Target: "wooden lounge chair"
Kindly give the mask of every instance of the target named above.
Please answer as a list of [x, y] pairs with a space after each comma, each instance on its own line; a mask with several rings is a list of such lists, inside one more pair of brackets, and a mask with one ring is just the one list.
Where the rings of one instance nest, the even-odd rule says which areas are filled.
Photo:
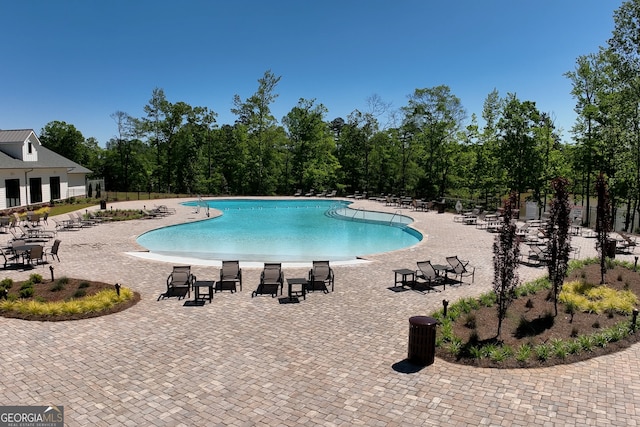
[[237, 291], [237, 285], [242, 291], [242, 272], [239, 266], [239, 261], [222, 261], [222, 267], [220, 271], [220, 280], [216, 283], [215, 292], [226, 290], [233, 292]]
[[284, 281], [284, 276], [281, 269], [281, 263], [265, 263], [263, 271], [261, 273], [260, 282], [257, 289], [252, 292], [252, 298], [257, 295], [271, 295], [272, 297], [276, 297], [279, 291], [281, 295]]
[[306, 290], [307, 292], [320, 291], [328, 294], [330, 285], [332, 293], [334, 289], [334, 274], [332, 269], [329, 264], [329, 261], [313, 261], [312, 268], [309, 272], [308, 277], [309, 277]]
[[174, 266], [172, 272], [167, 279], [167, 289], [165, 293], [161, 294], [158, 298], [158, 300], [175, 296], [179, 299], [183, 298], [186, 296], [190, 296], [190, 291], [192, 286], [195, 281], [195, 277], [191, 273], [190, 266]]
[[415, 283], [414, 287], [418, 289], [426, 285], [426, 291], [432, 291], [430, 290], [439, 291], [433, 286], [442, 285], [446, 288], [446, 284], [444, 278], [437, 273], [431, 262], [429, 260], [425, 261], [421, 261], [417, 262], [417, 268], [415, 276]]
[[447, 262], [450, 264], [451, 268], [450, 272], [454, 274], [454, 279], [459, 281], [460, 283], [464, 283], [463, 278], [467, 277], [471, 277], [471, 282], [468, 283], [470, 284], [474, 282], [475, 271], [475, 267], [470, 266], [468, 261], [459, 260], [458, 256], [451, 256], [446, 258]]

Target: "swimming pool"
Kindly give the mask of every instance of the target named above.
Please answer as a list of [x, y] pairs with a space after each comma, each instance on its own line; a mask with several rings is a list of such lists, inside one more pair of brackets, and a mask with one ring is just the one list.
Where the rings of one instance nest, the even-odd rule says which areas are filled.
[[[391, 251], [411, 246], [422, 240], [422, 234], [407, 226], [412, 220], [404, 215], [348, 209], [348, 201], [321, 200], [215, 199], [204, 201], [209, 208], [220, 210], [222, 215], [214, 218], [152, 230], [138, 237], [137, 242], [151, 252], [161, 255], [189, 257], [210, 260], [235, 259], [242, 261], [277, 262], [304, 262], [321, 259], [333, 261], [352, 260], [364, 255]], [[184, 205], [197, 207], [198, 202], [189, 202]]]

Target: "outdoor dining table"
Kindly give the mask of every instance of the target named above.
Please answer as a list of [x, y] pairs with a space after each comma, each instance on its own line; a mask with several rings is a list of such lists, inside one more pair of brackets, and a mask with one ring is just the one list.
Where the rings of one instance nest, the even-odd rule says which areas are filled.
[[22, 258], [22, 264], [24, 264], [25, 256], [29, 256], [31, 249], [37, 246], [41, 246], [43, 245], [35, 244], [25, 244], [23, 245], [11, 246], [11, 250], [17, 258], [20, 257]]

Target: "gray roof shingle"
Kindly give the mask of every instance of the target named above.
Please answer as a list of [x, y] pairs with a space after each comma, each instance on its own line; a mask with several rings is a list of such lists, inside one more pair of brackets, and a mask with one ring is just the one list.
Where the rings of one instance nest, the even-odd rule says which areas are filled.
[[[34, 169], [65, 168], [69, 169], [69, 173], [83, 173], [90, 174], [92, 171], [79, 164], [68, 159], [39, 144], [37, 148], [38, 156], [38, 160], [34, 162], [26, 162], [8, 155], [0, 149], [0, 169], [17, 169], [32, 168]], [[23, 143], [29, 136], [32, 131], [31, 129], [22, 129], [18, 130], [0, 130], [0, 144], [17, 143]]]

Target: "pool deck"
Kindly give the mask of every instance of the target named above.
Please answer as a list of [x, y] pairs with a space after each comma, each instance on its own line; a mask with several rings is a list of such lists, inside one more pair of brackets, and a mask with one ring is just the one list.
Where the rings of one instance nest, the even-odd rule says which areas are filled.
[[[640, 415], [640, 345], [614, 354], [569, 365], [527, 370], [478, 369], [437, 360], [433, 365], [417, 370], [406, 363], [409, 317], [429, 314], [441, 307], [443, 298], [451, 301], [489, 291], [493, 277], [492, 245], [495, 234], [453, 221], [453, 215], [401, 210], [415, 219], [414, 227], [425, 235], [423, 241], [411, 248], [366, 257], [367, 262], [335, 265], [335, 293], [313, 293], [298, 304], [283, 304], [268, 296], [250, 297], [258, 283], [261, 264], [243, 264], [243, 292], [215, 294], [212, 304], [191, 308], [175, 298], [155, 301], [164, 288], [173, 263], [134, 255], [144, 251], [134, 241], [139, 234], [156, 227], [205, 218], [203, 210], [196, 214], [193, 208], [180, 205], [185, 199], [157, 201], [175, 208], [178, 213], [163, 218], [110, 223], [75, 231], [61, 231], [60, 262], [51, 262], [56, 278], [68, 276], [121, 284], [141, 293], [142, 299], [135, 307], [113, 315], [73, 322], [32, 322], [0, 318], [0, 362], [0, 405], [64, 405], [67, 426], [201, 426], [305, 426], [544, 425], [639, 425]], [[393, 292], [393, 269], [414, 268], [419, 260], [443, 263], [447, 255], [457, 255], [477, 266], [474, 285], [449, 286], [441, 293]], [[198, 279], [216, 279], [220, 271], [216, 263], [201, 263], [189, 262]], [[40, 266], [29, 272], [5, 270], [2, 275], [21, 281], [35, 271], [50, 279], [49, 266]], [[581, 247], [581, 258], [595, 256], [594, 240], [576, 236], [572, 243]], [[284, 264], [285, 278], [306, 277], [309, 264]], [[522, 281], [545, 275], [545, 269], [522, 266], [518, 269]], [[400, 210], [374, 201], [357, 200], [354, 206], [392, 212]], [[113, 208], [152, 207], [148, 201], [113, 203]], [[616, 256], [633, 262], [633, 255]]]

